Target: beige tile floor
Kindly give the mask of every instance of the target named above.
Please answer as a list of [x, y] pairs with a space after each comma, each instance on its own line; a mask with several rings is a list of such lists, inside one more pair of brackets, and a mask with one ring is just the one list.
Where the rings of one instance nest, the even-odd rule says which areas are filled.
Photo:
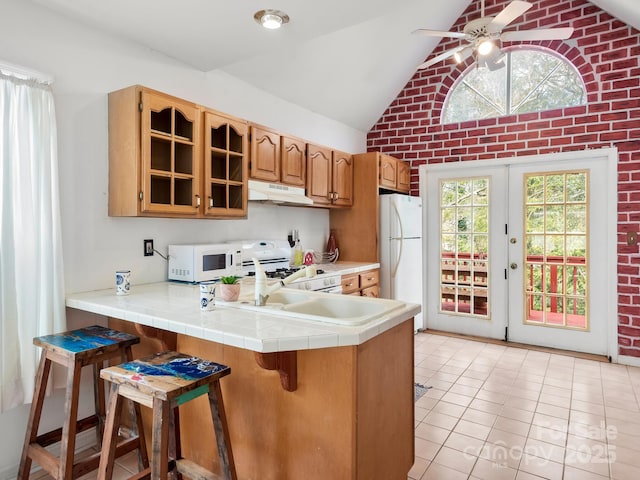
[[[415, 337], [415, 380], [431, 387], [415, 404], [415, 462], [409, 473], [409, 480], [451, 480], [466, 479], [489, 480], [527, 480], [554, 479], [577, 480], [640, 480], [640, 369], [590, 360], [419, 332]], [[113, 480], [122, 480], [137, 472], [136, 453], [132, 452], [116, 461]], [[40, 471], [31, 476], [32, 480], [47, 480], [52, 478]], [[81, 480], [95, 479], [96, 471], [83, 476]]]
[[415, 462], [409, 473], [409, 480], [463, 479], [502, 480], [564, 479], [569, 480], [640, 480], [640, 369], [573, 357], [419, 332], [415, 337], [415, 377], [417, 382], [432, 387], [415, 403]]

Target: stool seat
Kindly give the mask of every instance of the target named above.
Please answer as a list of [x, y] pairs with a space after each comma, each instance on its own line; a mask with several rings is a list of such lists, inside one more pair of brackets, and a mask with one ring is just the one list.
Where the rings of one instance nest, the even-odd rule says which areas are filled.
[[[140, 342], [139, 337], [100, 326], [95, 325], [70, 331], [33, 338], [33, 344], [43, 349], [36, 378], [33, 398], [17, 480], [24, 480], [29, 478], [32, 461], [38, 463], [46, 471], [57, 480], [72, 480], [97, 468], [99, 464], [99, 454], [94, 454], [76, 463], [74, 459], [76, 433], [95, 427], [98, 444], [101, 442], [105, 416], [105, 405], [104, 384], [99, 378], [98, 372], [107, 362], [115, 359], [120, 362], [132, 359], [131, 346]], [[67, 367], [67, 376], [63, 427], [38, 436], [38, 429], [42, 412], [47, 384], [52, 362]], [[77, 419], [80, 388], [81, 368], [89, 365], [93, 365], [94, 385], [94, 401], [95, 413], [81, 420]], [[141, 429], [137, 433], [134, 426], [134, 435], [121, 445], [117, 455], [123, 455], [145, 443], [140, 441]], [[49, 452], [45, 447], [60, 441], [60, 453], [58, 457]], [[141, 463], [147, 464], [146, 449], [140, 453]]]
[[[220, 478], [235, 480], [236, 476], [219, 379], [231, 373], [230, 367], [211, 361], [173, 351], [165, 351], [145, 358], [106, 368], [100, 372], [101, 378], [111, 382], [111, 387], [98, 480], [110, 480], [113, 472], [113, 438], [118, 430], [121, 398], [127, 398], [153, 409], [152, 450], [149, 472], [140, 472], [134, 477], [139, 478], [146, 473], [150, 474], [152, 480], [166, 479], [169, 471], [175, 471], [188, 477], [197, 479]], [[179, 429], [176, 425], [178, 416], [178, 406], [204, 394], [208, 395], [216, 439], [222, 477], [207, 470], [191, 461], [181, 458]], [[173, 437], [168, 436], [172, 429]]]

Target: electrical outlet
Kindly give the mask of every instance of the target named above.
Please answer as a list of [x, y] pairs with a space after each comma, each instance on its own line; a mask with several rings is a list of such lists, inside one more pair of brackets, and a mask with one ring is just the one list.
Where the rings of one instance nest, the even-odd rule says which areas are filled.
[[151, 239], [145, 239], [144, 242], [144, 256], [153, 256], [154, 254], [154, 249], [153, 240]]

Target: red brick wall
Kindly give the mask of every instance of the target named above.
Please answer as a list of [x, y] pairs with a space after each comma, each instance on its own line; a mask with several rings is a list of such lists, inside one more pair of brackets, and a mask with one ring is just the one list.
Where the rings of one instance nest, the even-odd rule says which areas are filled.
[[[640, 357], [640, 261], [638, 246], [626, 246], [626, 231], [640, 231], [640, 33], [636, 30], [585, 0], [528, 0], [534, 5], [524, 16], [509, 26], [508, 30], [573, 26], [576, 30], [570, 41], [528, 42], [558, 52], [575, 65], [582, 76], [588, 92], [588, 105], [441, 126], [440, 120], [442, 108], [448, 91], [474, 59], [457, 66], [451, 59], [416, 73], [367, 135], [368, 151], [384, 151], [412, 164], [412, 194], [418, 195], [418, 165], [426, 164], [530, 155], [616, 146], [619, 153], [618, 182], [618, 334], [619, 354]], [[451, 29], [459, 32], [469, 20], [480, 16], [480, 1], [474, 1]], [[486, 15], [496, 15], [509, 0], [486, 0]], [[432, 54], [438, 54], [459, 44], [457, 40], [444, 39]], [[430, 28], [426, 18], [424, 28]]]

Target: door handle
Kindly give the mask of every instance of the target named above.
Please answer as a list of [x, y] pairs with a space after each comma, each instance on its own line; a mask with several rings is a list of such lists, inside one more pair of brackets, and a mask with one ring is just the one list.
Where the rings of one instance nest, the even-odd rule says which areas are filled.
[[517, 263], [514, 262], [510, 264], [510, 267], [512, 270], [516, 270], [518, 267]]

